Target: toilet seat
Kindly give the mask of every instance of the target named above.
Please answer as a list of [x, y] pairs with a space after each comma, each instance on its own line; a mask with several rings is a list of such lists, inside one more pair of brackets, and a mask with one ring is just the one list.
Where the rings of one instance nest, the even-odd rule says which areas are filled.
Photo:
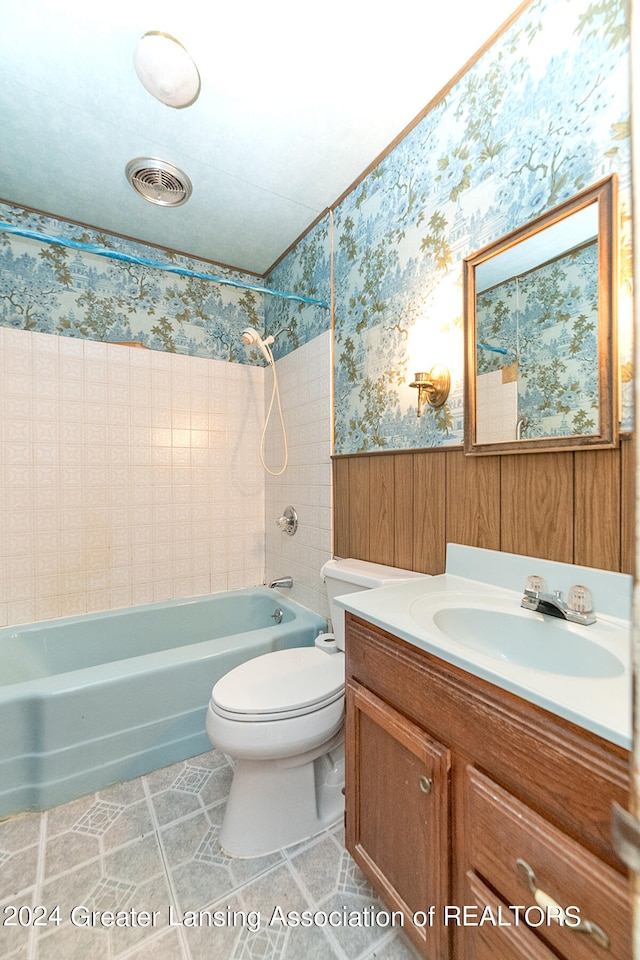
[[344, 653], [329, 654], [315, 647], [301, 647], [271, 652], [241, 664], [222, 677], [214, 686], [211, 697], [211, 707], [219, 716], [238, 721], [253, 722], [282, 720], [319, 711], [344, 696]]

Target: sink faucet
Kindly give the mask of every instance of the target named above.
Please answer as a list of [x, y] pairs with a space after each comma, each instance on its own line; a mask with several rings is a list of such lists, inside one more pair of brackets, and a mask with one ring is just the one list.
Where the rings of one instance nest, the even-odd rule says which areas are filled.
[[522, 433], [525, 431], [529, 424], [528, 418], [524, 414], [518, 417], [516, 425], [516, 439], [518, 440], [522, 439]]
[[524, 591], [524, 595], [521, 601], [521, 607], [585, 626], [596, 622], [590, 590], [586, 587], [576, 584], [571, 587], [566, 602], [561, 591], [547, 592], [547, 586], [543, 577], [533, 575], [527, 578]]
[[290, 576], [284, 576], [274, 580], [269, 583], [269, 587], [274, 589], [277, 588], [293, 588], [293, 578]]

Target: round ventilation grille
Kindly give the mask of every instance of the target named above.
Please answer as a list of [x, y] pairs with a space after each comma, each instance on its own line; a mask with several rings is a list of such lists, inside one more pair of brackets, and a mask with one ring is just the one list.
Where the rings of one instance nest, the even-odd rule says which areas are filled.
[[145, 199], [152, 203], [165, 206], [177, 206], [185, 203], [189, 198], [192, 192], [192, 185], [187, 175], [170, 163], [152, 158], [138, 158], [129, 162], [126, 168], [126, 176], [133, 188]]

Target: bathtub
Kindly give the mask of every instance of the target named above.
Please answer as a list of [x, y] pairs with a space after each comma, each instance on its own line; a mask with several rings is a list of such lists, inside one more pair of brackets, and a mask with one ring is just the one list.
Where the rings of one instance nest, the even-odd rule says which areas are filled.
[[318, 632], [325, 630], [327, 621], [264, 586], [184, 600], [172, 601], [0, 629], [0, 817], [26, 811], [43, 810], [211, 749], [205, 730], [205, 717], [212, 685], [235, 665], [272, 650], [313, 644]]

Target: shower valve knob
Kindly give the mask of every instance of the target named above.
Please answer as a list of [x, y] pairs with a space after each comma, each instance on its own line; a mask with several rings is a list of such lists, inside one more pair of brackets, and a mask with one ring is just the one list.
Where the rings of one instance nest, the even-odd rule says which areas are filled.
[[292, 506], [289, 506], [284, 509], [284, 514], [275, 521], [277, 526], [284, 532], [290, 536], [294, 535], [297, 529], [298, 524], [298, 520], [296, 512]]

